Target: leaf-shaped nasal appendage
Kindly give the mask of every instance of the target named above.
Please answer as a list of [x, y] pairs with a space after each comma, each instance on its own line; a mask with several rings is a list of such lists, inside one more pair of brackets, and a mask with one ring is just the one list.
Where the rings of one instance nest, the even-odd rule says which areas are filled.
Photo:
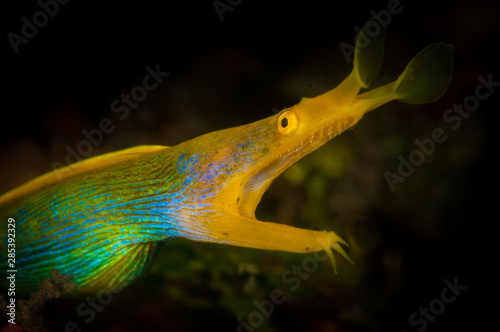
[[393, 91], [395, 98], [403, 102], [414, 104], [432, 102], [440, 98], [446, 91], [450, 83], [453, 71], [453, 54], [454, 46], [442, 43], [435, 43], [428, 46], [416, 55], [407, 66], [394, 85]]
[[354, 64], [354, 71], [357, 72], [357, 75], [364, 88], [368, 87], [376, 76], [377, 76], [383, 61], [385, 36], [385, 29], [374, 17], [366, 23], [360, 31], [357, 37], [355, 49]]

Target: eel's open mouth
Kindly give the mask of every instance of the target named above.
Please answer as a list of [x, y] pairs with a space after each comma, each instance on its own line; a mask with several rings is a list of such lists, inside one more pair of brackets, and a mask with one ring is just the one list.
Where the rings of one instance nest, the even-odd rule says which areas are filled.
[[250, 170], [248, 179], [245, 184], [242, 191], [238, 206], [238, 211], [241, 216], [254, 218], [254, 212], [263, 195], [275, 179], [287, 169], [299, 160], [324, 144], [340, 132], [324, 128], [322, 130], [308, 137], [297, 144], [294, 144], [292, 148], [285, 149], [281, 148], [269, 152], [269, 156], [257, 164]]

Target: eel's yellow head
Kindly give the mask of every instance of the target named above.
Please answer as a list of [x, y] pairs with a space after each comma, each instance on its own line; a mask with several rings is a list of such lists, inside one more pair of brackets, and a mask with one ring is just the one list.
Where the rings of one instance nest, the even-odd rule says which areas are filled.
[[[365, 113], [395, 99], [408, 103], [425, 103], [437, 100], [446, 90], [451, 79], [453, 63], [453, 46], [440, 43], [431, 44], [415, 56], [397, 80], [366, 92], [359, 94], [361, 88], [367, 88], [377, 75], [383, 59], [383, 44], [385, 37], [383, 30], [368, 43], [360, 38], [366, 37], [363, 29], [359, 35], [355, 50], [354, 67], [350, 75], [334, 89], [313, 98], [304, 98], [295, 106], [288, 108], [273, 116], [250, 124], [222, 131], [221, 137], [233, 136], [233, 148], [228, 149], [232, 162], [230, 168], [231, 177], [224, 187], [223, 204], [242, 216], [253, 218], [256, 207], [265, 191], [276, 177], [307, 154], [315, 150], [337, 135], [357, 123]], [[224, 163], [218, 162], [219, 167]], [[227, 141], [223, 143], [228, 146]]]

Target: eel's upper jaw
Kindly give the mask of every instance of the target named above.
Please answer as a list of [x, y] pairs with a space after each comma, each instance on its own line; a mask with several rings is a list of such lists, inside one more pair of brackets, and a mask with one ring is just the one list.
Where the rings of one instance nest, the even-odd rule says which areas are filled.
[[[290, 109], [296, 112], [299, 120], [306, 120], [300, 125], [308, 129], [292, 142], [289, 149], [275, 154], [265, 163], [261, 163], [253, 169], [244, 186], [237, 205], [239, 214], [246, 217], [254, 218], [256, 208], [261, 198], [274, 179], [289, 167], [309, 153], [315, 150], [335, 136], [356, 123], [368, 109], [362, 109], [365, 107], [351, 108], [352, 104], [361, 88], [366, 88], [378, 73], [383, 60], [383, 46], [385, 38], [385, 29], [366, 46], [359, 47], [364, 41], [359, 36], [356, 45], [356, 52], [353, 71], [338, 87], [316, 98], [303, 98], [299, 104]], [[340, 111], [348, 111], [343, 114], [331, 115], [332, 107], [341, 106]], [[362, 28], [367, 29], [368, 23]], [[352, 114], [355, 109], [357, 114]], [[323, 120], [328, 117], [328, 121]]]
[[[274, 149], [270, 150], [269, 154], [249, 170], [245, 179], [237, 204], [238, 213], [242, 216], [251, 218], [255, 218], [255, 210], [265, 192], [274, 180], [287, 169], [308, 154], [314, 151], [345, 130], [353, 125], [359, 120], [349, 116], [344, 118], [340, 119], [333, 115], [331, 120], [301, 123], [297, 131], [286, 138], [286, 144], [278, 144]], [[300, 108], [309, 107], [307, 103], [313, 99], [305, 100], [288, 110], [295, 110], [299, 118], [301, 112]]]
[[[385, 38], [385, 31], [382, 32], [367, 45], [363, 45], [363, 40], [358, 36], [353, 70], [349, 76], [334, 89], [314, 98], [303, 98], [299, 104], [281, 112], [279, 116], [288, 112], [294, 113], [299, 125], [284, 142], [274, 144], [269, 155], [250, 169], [236, 203], [237, 209], [241, 216], [254, 218], [255, 209], [264, 193], [276, 177], [307, 154], [315, 150], [332, 138], [355, 124], [368, 112], [392, 100], [398, 100], [408, 103], [427, 103], [436, 100], [444, 94], [450, 82], [453, 70], [453, 46], [440, 43], [431, 44], [416, 55], [396, 81], [360, 94], [361, 88], [367, 88], [378, 73], [383, 60], [383, 45]], [[362, 29], [368, 29], [369, 21]]]

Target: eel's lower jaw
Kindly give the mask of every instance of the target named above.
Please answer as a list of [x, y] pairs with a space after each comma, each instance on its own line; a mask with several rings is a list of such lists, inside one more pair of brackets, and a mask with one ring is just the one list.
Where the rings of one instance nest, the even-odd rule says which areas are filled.
[[352, 264], [354, 264], [354, 262], [347, 254], [344, 249], [341, 245], [349, 246], [345, 241], [332, 232], [326, 232], [326, 236], [317, 236], [317, 240], [319, 244], [328, 255], [332, 263], [334, 270], [335, 274], [337, 274], [337, 269], [332, 249], [338, 253], [342, 256], [348, 261]]

